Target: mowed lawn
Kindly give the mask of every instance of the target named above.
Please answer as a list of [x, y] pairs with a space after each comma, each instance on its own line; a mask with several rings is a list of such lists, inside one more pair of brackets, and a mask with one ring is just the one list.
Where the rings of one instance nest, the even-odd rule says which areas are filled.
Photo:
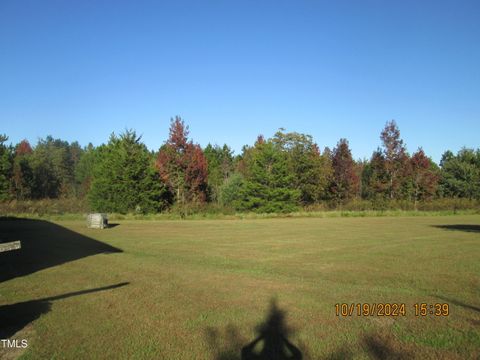
[[[19, 355], [26, 359], [240, 359], [241, 349], [256, 338], [258, 326], [267, 320], [269, 308], [274, 300], [285, 316], [276, 323], [287, 340], [302, 352], [304, 359], [473, 358], [480, 357], [480, 215], [466, 216], [349, 218], [299, 218], [244, 220], [137, 221], [119, 221], [114, 227], [103, 230], [87, 229], [82, 221], [59, 222], [10, 220], [0, 220], [0, 234], [7, 240], [22, 240], [24, 253], [0, 253], [0, 317], [3, 336], [28, 340], [27, 350], [0, 350], [0, 356], [11, 358]], [[407, 315], [398, 317], [359, 316], [337, 317], [335, 310], [336, 303], [405, 303]], [[443, 317], [416, 317], [414, 311], [414, 303], [449, 303], [450, 315]]]

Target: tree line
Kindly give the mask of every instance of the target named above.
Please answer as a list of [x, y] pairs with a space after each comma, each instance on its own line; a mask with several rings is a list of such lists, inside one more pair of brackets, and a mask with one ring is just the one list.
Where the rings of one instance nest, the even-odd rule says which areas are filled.
[[32, 146], [26, 139], [15, 145], [7, 145], [8, 137], [0, 134], [0, 201], [66, 198], [87, 199], [92, 210], [124, 213], [131, 212], [148, 213], [165, 211], [173, 207], [182, 208], [212, 204], [237, 211], [274, 212], [290, 212], [299, 208], [325, 203], [336, 206], [360, 199], [380, 204], [395, 201], [405, 201], [415, 204], [441, 198], [453, 198], [480, 199], [480, 149], [462, 149], [456, 153], [445, 151], [438, 166], [420, 147], [412, 155], [408, 152], [395, 121], [387, 122], [380, 134], [381, 146], [376, 149], [369, 160], [354, 160], [347, 139], [340, 139], [333, 149], [319, 147], [310, 135], [291, 132], [281, 129], [270, 138], [258, 137], [253, 145], [243, 147], [240, 155], [235, 155], [229, 146], [208, 145], [203, 149], [189, 137], [189, 128], [179, 116], [171, 120], [169, 137], [156, 152], [149, 151], [134, 130], [127, 130], [120, 135], [112, 134], [108, 143], [95, 147], [91, 144], [83, 148], [78, 142], [69, 143], [49, 136]]

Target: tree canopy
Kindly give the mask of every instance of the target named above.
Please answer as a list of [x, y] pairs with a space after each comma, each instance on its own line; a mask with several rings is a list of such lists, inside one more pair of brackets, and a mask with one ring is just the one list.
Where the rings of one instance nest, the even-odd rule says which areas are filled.
[[140, 139], [133, 130], [128, 130], [119, 136], [112, 134], [107, 145], [102, 146], [97, 149], [98, 153], [93, 165], [93, 178], [90, 191], [88, 195], [93, 208], [98, 211], [123, 213], [135, 211], [143, 213], [160, 211], [167, 206], [166, 186], [160, 181], [160, 177], [154, 166], [154, 160], [144, 144], [140, 142]]
[[112, 134], [106, 145], [81, 147], [76, 141], [71, 143], [48, 136], [32, 145], [25, 139], [14, 145], [8, 143], [8, 135], [0, 135], [0, 201], [62, 198], [87, 199], [93, 210], [112, 212], [157, 212], [167, 210], [173, 205], [184, 207], [194, 204], [204, 206], [209, 203], [237, 211], [274, 212], [289, 212], [298, 208], [325, 204], [338, 206], [361, 198], [373, 203], [401, 201], [415, 204], [443, 198], [480, 200], [480, 149], [461, 148], [456, 154], [449, 150], [444, 153], [439, 165], [435, 164], [421, 147], [410, 156], [396, 121], [388, 121], [380, 133], [380, 146], [372, 154], [370, 159], [354, 160], [348, 139], [340, 139], [332, 151], [327, 147], [321, 148], [310, 135], [279, 129], [269, 140], [260, 135], [252, 146], [245, 145], [237, 156], [227, 144], [221, 146], [209, 144], [203, 149], [189, 137], [189, 128], [179, 116], [170, 120], [169, 136], [157, 152], [150, 152], [134, 130], [127, 130], [119, 135]]

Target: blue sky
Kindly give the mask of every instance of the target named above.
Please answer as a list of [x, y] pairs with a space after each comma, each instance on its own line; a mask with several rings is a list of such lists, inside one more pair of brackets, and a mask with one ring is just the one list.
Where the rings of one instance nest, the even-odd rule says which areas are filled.
[[478, 147], [480, 130], [480, 1], [315, 1], [311, 0], [269, 1], [228, 0], [208, 1], [55, 1], [1, 0], [0, 5], [0, 133], [6, 133], [14, 143], [26, 138], [32, 142], [49, 134], [69, 141], [78, 140], [81, 144], [106, 142], [110, 133], [134, 127], [150, 149], [157, 149], [167, 137], [170, 118], [178, 114], [189, 124], [192, 138], [204, 146], [209, 142], [230, 145], [238, 152], [244, 144], [252, 144], [259, 133], [269, 137], [279, 128], [311, 134], [320, 146], [334, 146], [341, 136], [349, 140], [355, 158], [369, 157], [380, 143], [379, 134], [387, 120], [396, 119], [410, 153], [420, 146], [437, 162], [445, 149], [456, 151], [463, 146]]

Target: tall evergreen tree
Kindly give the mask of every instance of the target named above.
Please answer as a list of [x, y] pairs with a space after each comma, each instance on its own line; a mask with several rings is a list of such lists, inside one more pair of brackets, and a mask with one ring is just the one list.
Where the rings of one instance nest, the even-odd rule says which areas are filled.
[[369, 199], [379, 199], [388, 197], [389, 194], [388, 187], [390, 183], [386, 167], [386, 161], [381, 149], [378, 149], [373, 152], [372, 156], [369, 162], [364, 166], [362, 174], [362, 197]]
[[82, 198], [86, 196], [90, 190], [91, 184], [93, 178], [93, 174], [94, 168], [95, 163], [99, 157], [99, 150], [97, 149], [90, 143], [86, 148], [82, 150], [80, 158], [76, 164], [75, 169], [75, 183], [76, 193], [78, 197]]
[[289, 171], [292, 175], [293, 187], [300, 192], [300, 202], [304, 205], [312, 204], [321, 200], [325, 194], [332, 174], [331, 163], [328, 155], [322, 155], [317, 145], [311, 136], [294, 132], [286, 133], [281, 129], [272, 137], [272, 142], [287, 154], [287, 158]]
[[125, 213], [134, 211], [143, 213], [160, 211], [166, 206], [166, 189], [154, 167], [153, 158], [144, 144], [140, 142], [141, 137], [137, 137], [135, 131], [128, 130], [118, 137], [112, 133], [108, 144], [98, 148], [98, 158], [94, 165], [91, 189], [88, 195], [92, 208], [99, 211]]
[[240, 211], [244, 211], [249, 209], [248, 199], [248, 195], [246, 187], [246, 181], [243, 175], [239, 172], [234, 172], [225, 180], [219, 190], [219, 201], [223, 206], [231, 208]]
[[213, 146], [209, 143], [204, 150], [204, 154], [208, 165], [208, 182], [210, 199], [214, 201], [220, 201], [220, 189], [225, 181], [233, 171], [234, 167], [233, 156], [233, 152], [226, 144], [221, 147], [217, 145]]
[[287, 212], [295, 209], [299, 199], [300, 191], [294, 188], [293, 181], [293, 174], [289, 172], [288, 161], [287, 154], [283, 151], [271, 141], [266, 141], [260, 136], [254, 147], [248, 150], [249, 154], [246, 158], [246, 164], [247, 172], [245, 182], [245, 208], [258, 212]]

